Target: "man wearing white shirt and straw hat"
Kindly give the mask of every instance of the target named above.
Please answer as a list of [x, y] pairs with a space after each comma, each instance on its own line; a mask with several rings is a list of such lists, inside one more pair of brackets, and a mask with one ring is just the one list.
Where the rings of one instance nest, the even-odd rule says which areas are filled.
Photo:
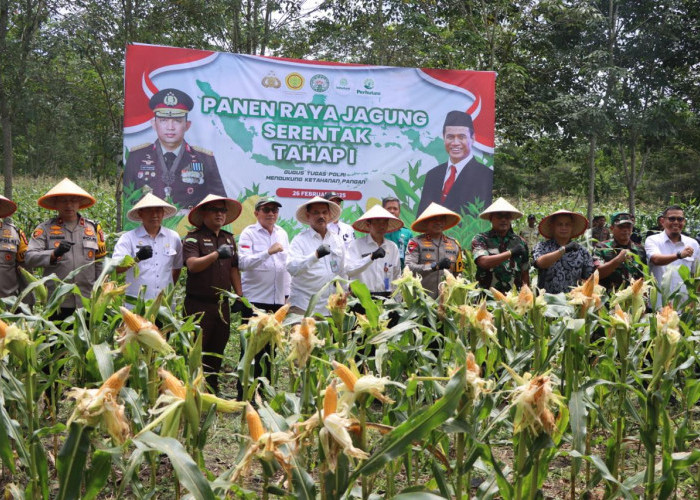
[[[135, 222], [141, 222], [140, 226], [123, 234], [116, 243], [113, 255], [114, 259], [121, 260], [128, 255], [133, 257], [139, 269], [139, 276], [135, 276], [133, 267], [118, 267], [118, 272], [127, 272], [126, 281], [129, 285], [126, 293], [130, 303], [137, 297], [142, 286], [145, 287], [144, 298], [148, 300], [156, 298], [161, 291], [178, 280], [183, 263], [182, 244], [177, 232], [162, 225], [163, 220], [174, 215], [178, 209], [151, 193], [147, 193], [127, 214], [128, 219]], [[127, 303], [127, 307], [132, 308], [133, 304]]]
[[[309, 305], [311, 297], [336, 278], [346, 278], [346, 249], [342, 238], [328, 229], [328, 224], [339, 217], [340, 208], [337, 204], [317, 196], [301, 204], [296, 211], [296, 219], [309, 227], [295, 236], [291, 243], [287, 263], [287, 269], [292, 277], [289, 301], [291, 305], [290, 313], [304, 314]], [[331, 293], [335, 291], [330, 285], [319, 298], [311, 313], [329, 314], [326, 304]]]
[[400, 265], [399, 251], [397, 245], [383, 236], [387, 233], [395, 231], [403, 227], [403, 222], [379, 205], [375, 205], [358, 219], [352, 226], [356, 230], [369, 235], [352, 241], [348, 247], [347, 270], [349, 279], [356, 279], [364, 283], [373, 295], [388, 297], [393, 289], [392, 282], [399, 278], [401, 272]]

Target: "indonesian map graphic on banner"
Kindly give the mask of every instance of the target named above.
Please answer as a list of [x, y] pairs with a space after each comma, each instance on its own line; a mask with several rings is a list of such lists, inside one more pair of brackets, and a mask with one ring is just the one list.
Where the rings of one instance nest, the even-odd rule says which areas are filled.
[[127, 46], [125, 79], [124, 178], [125, 213], [148, 191], [178, 206], [178, 216], [165, 222], [182, 233], [186, 232], [188, 210], [210, 192], [241, 200], [245, 212], [232, 226], [236, 233], [255, 221], [252, 208], [260, 196], [275, 196], [281, 204], [280, 224], [293, 234], [301, 227], [294, 217], [295, 208], [307, 199], [333, 190], [344, 199], [342, 218], [351, 223], [387, 195], [401, 200], [403, 220], [408, 226], [432, 200], [464, 215], [462, 227], [470, 226], [472, 234], [484, 222], [475, 217], [492, 199], [494, 138], [495, 73], [355, 65], [274, 58], [138, 44]]

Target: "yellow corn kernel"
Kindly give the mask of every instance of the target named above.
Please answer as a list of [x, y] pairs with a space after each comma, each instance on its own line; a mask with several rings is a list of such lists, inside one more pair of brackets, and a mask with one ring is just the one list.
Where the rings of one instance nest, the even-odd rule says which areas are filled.
[[324, 418], [329, 415], [336, 412], [337, 409], [338, 395], [335, 385], [336, 384], [335, 379], [326, 389], [324, 397], [323, 408], [323, 414]]
[[116, 396], [124, 385], [129, 375], [131, 366], [129, 365], [122, 368], [110, 376], [102, 385], [99, 390], [99, 393], [103, 393], [110, 392]]
[[0, 319], [0, 339], [4, 339], [6, 336], [8, 325], [4, 321]]
[[161, 388], [164, 390], [168, 390], [175, 396], [181, 399], [186, 399], [186, 390], [184, 384], [180, 380], [167, 370], [161, 367], [158, 371], [159, 376], [163, 379]]
[[257, 442], [260, 438], [265, 432], [262, 422], [259, 415], [249, 402], [246, 407], [246, 420], [248, 427], [250, 435], [253, 441]]
[[358, 380], [357, 376], [348, 368], [346, 366], [336, 362], [337, 361], [332, 361], [332, 365], [336, 374], [344, 383], [348, 390], [354, 391], [356, 381]]
[[285, 304], [284, 306], [279, 309], [274, 313], [274, 317], [277, 322], [281, 323], [285, 318], [291, 306], [290, 304]]
[[141, 317], [133, 313], [128, 309], [122, 306], [120, 309], [122, 316], [124, 322], [131, 331], [135, 332], [139, 332], [148, 322]]

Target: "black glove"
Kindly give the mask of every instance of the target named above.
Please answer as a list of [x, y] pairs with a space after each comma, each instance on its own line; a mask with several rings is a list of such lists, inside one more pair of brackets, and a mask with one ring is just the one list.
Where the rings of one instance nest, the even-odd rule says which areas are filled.
[[581, 248], [579, 243], [574, 241], [572, 241], [565, 246], [565, 253], [574, 252], [580, 249]]
[[153, 250], [151, 246], [149, 245], [145, 245], [140, 247], [135, 256], [135, 259], [137, 262], [149, 259], [153, 256]]
[[65, 254], [69, 252], [74, 244], [73, 242], [63, 241], [61, 241], [59, 245], [59, 246], [54, 249], [53, 253], [56, 258], [58, 258]]
[[330, 254], [331, 252], [330, 246], [326, 244], [322, 244], [317, 248], [316, 253], [317, 258], [320, 259]]
[[451, 268], [452, 263], [450, 259], [446, 257], [443, 257], [437, 264], [437, 268], [442, 270]]
[[385, 257], [386, 253], [384, 249], [385, 248], [379, 247], [378, 249], [371, 253], [371, 260], [374, 260]]
[[232, 256], [232, 248], [231, 246], [227, 244], [223, 244], [217, 249], [218, 255], [219, 253], [218, 259], [224, 259], [231, 258]]
[[524, 256], [526, 260], [527, 258], [527, 250], [525, 246], [521, 244], [519, 244], [514, 247], [510, 249], [511, 255], [514, 259], [520, 256]]

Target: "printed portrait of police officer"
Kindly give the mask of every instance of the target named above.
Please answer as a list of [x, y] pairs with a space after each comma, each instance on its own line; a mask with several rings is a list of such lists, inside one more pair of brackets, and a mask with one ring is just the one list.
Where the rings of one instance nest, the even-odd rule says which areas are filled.
[[124, 180], [125, 191], [129, 193], [136, 189], [144, 193], [148, 192], [177, 206], [180, 213], [184, 213], [197, 204], [208, 194], [226, 196], [219, 170], [212, 152], [188, 143], [185, 139], [185, 134], [193, 123], [187, 118], [194, 105], [192, 98], [182, 91], [172, 88], [166, 88], [154, 94], [149, 101], [149, 106], [155, 115], [150, 122], [157, 135], [156, 141], [131, 148], [128, 155]]
[[491, 169], [476, 160], [472, 151], [475, 133], [472, 117], [464, 111], [453, 110], [447, 114], [443, 125], [442, 134], [445, 149], [448, 156], [448, 161], [433, 168], [427, 172], [416, 214], [420, 215], [433, 201], [459, 214], [466, 209], [467, 204], [474, 203], [478, 198], [486, 206], [490, 205], [492, 196], [493, 173]]

